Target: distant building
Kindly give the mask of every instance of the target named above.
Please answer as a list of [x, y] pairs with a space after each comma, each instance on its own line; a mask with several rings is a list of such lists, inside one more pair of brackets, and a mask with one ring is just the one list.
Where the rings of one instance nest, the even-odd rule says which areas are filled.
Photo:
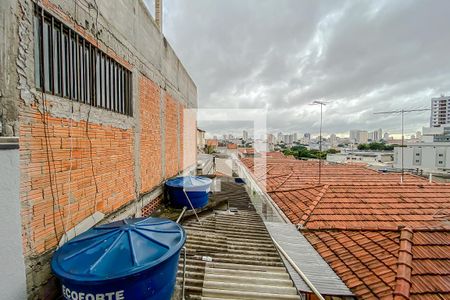
[[331, 134], [329, 138], [329, 141], [332, 146], [334, 146], [338, 144], [338, 140], [336, 134]]
[[277, 141], [278, 143], [283, 142], [283, 133], [281, 132], [280, 131], [277, 135]]
[[350, 140], [355, 143], [361, 144], [362, 143], [367, 143], [369, 139], [369, 135], [368, 131], [360, 130], [351, 130], [349, 136], [350, 134]]
[[304, 141], [306, 144], [310, 144], [309, 143], [311, 139], [311, 134], [309, 133], [304, 133]]
[[357, 162], [362, 163], [366, 163], [369, 165], [383, 165], [389, 163], [393, 161], [394, 156], [393, 152], [380, 152], [372, 151], [374, 152], [356, 151], [348, 151], [350, 152], [345, 152], [333, 154], [328, 154], [326, 159], [328, 162], [343, 163], [353, 163]]
[[423, 133], [421, 137], [421, 142], [410, 144], [403, 148], [397, 147], [394, 150], [394, 167], [401, 168], [402, 164], [402, 153], [403, 151], [403, 167], [406, 169], [418, 169], [427, 173], [450, 173], [450, 126], [446, 127], [439, 127], [423, 128]]
[[247, 141], [248, 139], [248, 132], [245, 130], [243, 130], [243, 135], [242, 136], [244, 141]]
[[205, 135], [205, 131], [199, 128], [197, 128], [197, 149], [204, 149], [206, 145]]
[[416, 139], [420, 140], [422, 137], [422, 132], [421, 131], [417, 131], [416, 134]]
[[446, 124], [450, 124], [450, 96], [446, 96], [442, 95], [441, 97], [433, 98], [431, 100], [431, 110], [430, 127], [440, 127]]
[[385, 132], [383, 136], [383, 140], [386, 141], [388, 141], [390, 138], [390, 136], [388, 132]]
[[379, 142], [382, 138], [383, 140], [382, 130], [381, 128], [372, 132], [370, 132], [369, 137], [370, 140], [374, 142]]
[[423, 128], [423, 132], [421, 136], [422, 141], [425, 142], [429, 143], [436, 142], [445, 142], [449, 143], [450, 141], [450, 123], [448, 126], [436, 127], [427, 128]]
[[[450, 173], [450, 143], [437, 142], [439, 143], [422, 143], [411, 145], [407, 145], [403, 150], [403, 157], [404, 155], [403, 165], [404, 169], [418, 169], [428, 173]], [[402, 168], [402, 154], [401, 147], [396, 147], [394, 150], [394, 167], [398, 168]]]
[[219, 145], [219, 143], [217, 139], [206, 139], [206, 144], [207, 146], [212, 148], [213, 150], [217, 149], [217, 148]]

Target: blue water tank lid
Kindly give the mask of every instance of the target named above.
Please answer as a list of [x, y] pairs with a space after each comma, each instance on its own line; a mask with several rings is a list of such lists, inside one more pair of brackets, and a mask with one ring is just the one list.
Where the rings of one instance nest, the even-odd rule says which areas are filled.
[[186, 189], [192, 188], [208, 186], [213, 182], [210, 178], [199, 176], [185, 176], [183, 177], [176, 177], [167, 181], [166, 185], [170, 187], [181, 188], [188, 188]]
[[186, 241], [186, 235], [183, 228], [178, 224], [170, 220], [158, 218], [136, 218], [117, 221], [109, 224], [97, 226], [69, 241], [54, 253], [51, 264], [52, 269], [57, 277], [78, 281], [98, 281], [115, 279], [137, 274], [163, 262], [179, 251]]

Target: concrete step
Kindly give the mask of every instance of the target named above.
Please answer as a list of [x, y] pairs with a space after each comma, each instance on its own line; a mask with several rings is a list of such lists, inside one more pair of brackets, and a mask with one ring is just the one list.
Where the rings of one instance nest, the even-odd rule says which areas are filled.
[[202, 300], [213, 299], [233, 299], [258, 300], [262, 299], [279, 300], [300, 300], [300, 295], [284, 294], [276, 294], [257, 292], [242, 291], [220, 290], [215, 289], [203, 288], [202, 293]]
[[266, 232], [258, 230], [253, 230], [244, 228], [244, 226], [241, 228], [232, 228], [218, 227], [210, 226], [194, 225], [190, 225], [188, 226], [182, 226], [188, 231], [193, 231], [212, 232], [221, 234], [225, 236], [233, 235], [238, 234], [239, 236], [243, 236], [244, 235], [250, 237], [270, 238], [270, 235]]
[[228, 269], [235, 270], [255, 271], [264, 272], [287, 272], [284, 266], [267, 266], [263, 265], [241, 264], [230, 263], [214, 262], [209, 262], [206, 264], [206, 268]]
[[289, 279], [276, 279], [268, 277], [264, 278], [260, 277], [240, 276], [232, 275], [233, 276], [225, 275], [212, 274], [208, 272], [204, 276], [204, 281], [207, 282], [233, 283], [239, 284], [244, 283], [250, 285], [263, 285], [269, 287], [269, 286], [282, 287], [293, 287], [293, 282]]
[[[260, 260], [253, 258], [237, 258], [232, 256], [228, 257], [217, 257], [213, 255], [208, 255], [213, 258], [213, 262], [223, 263], [236, 264], [254, 265], [258, 265], [266, 267], [272, 266], [273, 267], [283, 267], [284, 265], [281, 259], [277, 260]], [[200, 256], [194, 256], [193, 258], [195, 259], [202, 260], [202, 256], [198, 255]]]
[[291, 286], [279, 286], [256, 284], [252, 282], [239, 283], [229, 282], [212, 281], [204, 280], [203, 283], [203, 289], [228, 290], [232, 291], [253, 292], [264, 293], [288, 295], [297, 295], [297, 291], [295, 287]]
[[212, 268], [208, 267], [204, 270], [209, 274], [214, 274], [228, 276], [244, 277], [261, 278], [272, 278], [278, 280], [290, 280], [289, 274], [283, 269], [277, 272], [275, 271], [269, 272], [271, 271], [255, 270], [238, 270], [230, 269]]
[[[211, 256], [214, 259], [226, 259], [247, 260], [251, 260], [263, 262], [280, 262], [281, 260], [279, 256], [257, 253], [253, 254], [237, 254], [243, 252], [230, 252], [228, 253], [211, 253], [210, 257]], [[193, 250], [191, 253], [188, 249], [188, 254], [193, 254]]]
[[272, 241], [266, 240], [261, 241], [253, 240], [249, 241], [248, 239], [242, 237], [227, 237], [223, 235], [217, 235], [212, 233], [200, 232], [202, 233], [196, 232], [190, 232], [187, 241], [196, 241], [198, 240], [208, 242], [208, 240], [214, 240], [215, 243], [220, 242], [226, 242], [233, 245], [267, 247], [273, 247]]
[[262, 251], [255, 247], [253, 250], [233, 249], [233, 247], [229, 247], [225, 245], [218, 247], [207, 246], [196, 244], [189, 243], [191, 244], [186, 244], [187, 253], [194, 255], [199, 252], [208, 252], [213, 253], [216, 255], [222, 254], [237, 255], [253, 256], [266, 257], [274, 257], [279, 258], [279, 254], [275, 250], [271, 251], [270, 250]]
[[201, 249], [201, 248], [214, 250], [218, 249], [242, 251], [254, 251], [272, 253], [276, 252], [276, 249], [270, 245], [264, 245], [256, 246], [251, 243], [244, 245], [234, 243], [230, 243], [224, 240], [220, 242], [209, 241], [190, 239], [188, 239], [185, 245], [188, 248]]

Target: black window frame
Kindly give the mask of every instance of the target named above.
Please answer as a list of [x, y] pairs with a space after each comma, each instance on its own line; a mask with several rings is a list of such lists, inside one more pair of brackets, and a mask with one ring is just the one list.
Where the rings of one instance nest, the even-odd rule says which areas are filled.
[[76, 31], [63, 23], [58, 19], [35, 3], [34, 16], [35, 74], [35, 85], [37, 90], [64, 98], [129, 116], [133, 116], [132, 103], [132, 72], [118, 61], [104, 52]]

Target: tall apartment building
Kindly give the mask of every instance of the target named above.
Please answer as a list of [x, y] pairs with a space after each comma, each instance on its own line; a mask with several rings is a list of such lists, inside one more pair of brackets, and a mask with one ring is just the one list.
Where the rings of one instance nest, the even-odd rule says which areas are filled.
[[360, 130], [351, 130], [349, 134], [350, 139], [352, 142], [361, 144], [362, 143], [367, 143], [369, 139], [369, 133], [368, 131]]
[[431, 110], [430, 127], [439, 127], [446, 124], [450, 124], [450, 96], [446, 96], [442, 95], [440, 97], [432, 98], [431, 101]]
[[248, 134], [249, 133], [245, 130], [243, 130], [243, 134], [242, 137], [244, 141], [247, 141], [249, 137]]
[[2, 184], [9, 182], [4, 178], [18, 178], [17, 195], [0, 192], [0, 197], [9, 196], [1, 202], [8, 202], [8, 210], [0, 209], [0, 219], [8, 225], [0, 228], [0, 262], [4, 271], [0, 281], [0, 299], [55, 299], [58, 288], [55, 279], [51, 276], [49, 263], [56, 246], [66, 238], [87, 229], [98, 222], [107, 222], [141, 214], [143, 206], [149, 209], [158, 205], [164, 181], [196, 164], [196, 119], [189, 109], [197, 107], [197, 90], [195, 84], [156, 24], [142, 0], [113, 1], [103, 0], [64, 1], [2, 0], [0, 4], [0, 71], [0, 121], [2, 125], [1, 135], [19, 140], [11, 158], [2, 156], [0, 171]]

